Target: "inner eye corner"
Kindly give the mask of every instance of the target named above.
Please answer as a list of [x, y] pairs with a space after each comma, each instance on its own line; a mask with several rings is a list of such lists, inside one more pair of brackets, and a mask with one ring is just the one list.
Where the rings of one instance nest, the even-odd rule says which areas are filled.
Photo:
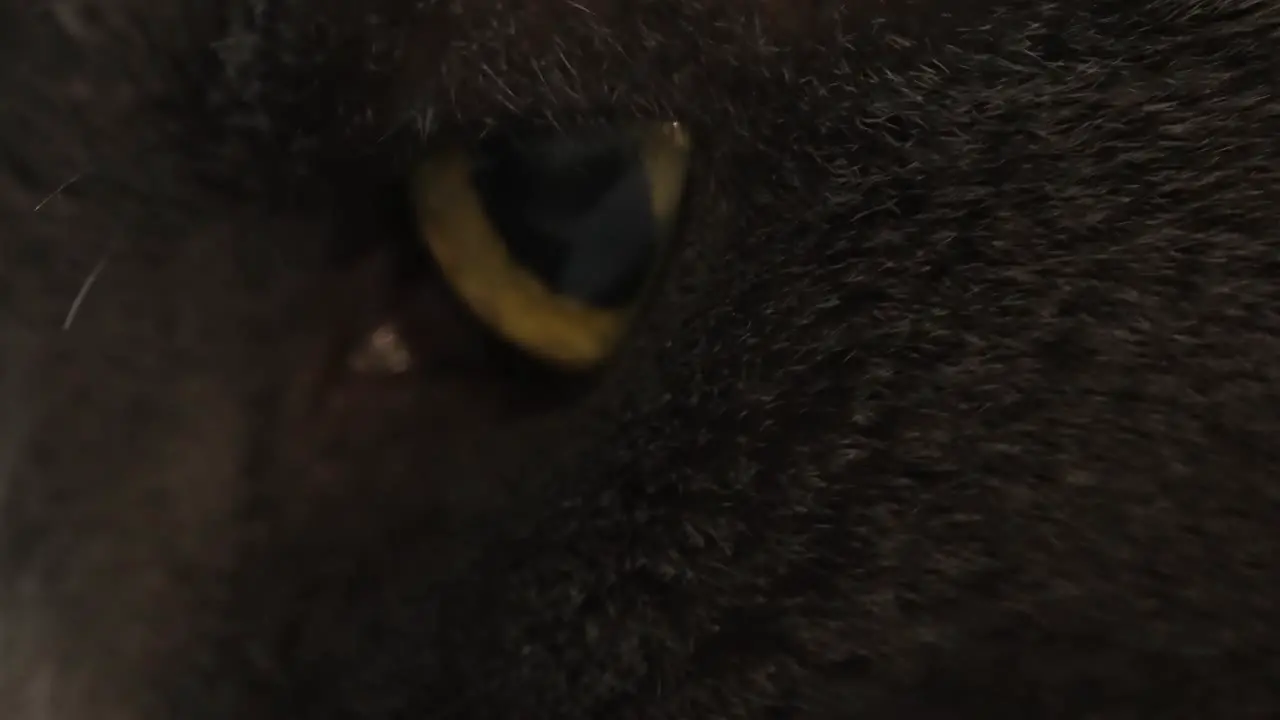
[[691, 151], [689, 134], [679, 123], [594, 124], [559, 132], [524, 128], [487, 134], [472, 144], [428, 157], [417, 167], [411, 189], [417, 234], [448, 285], [474, 315], [499, 339], [559, 370], [578, 373], [599, 369], [615, 354], [666, 268], [682, 216]]

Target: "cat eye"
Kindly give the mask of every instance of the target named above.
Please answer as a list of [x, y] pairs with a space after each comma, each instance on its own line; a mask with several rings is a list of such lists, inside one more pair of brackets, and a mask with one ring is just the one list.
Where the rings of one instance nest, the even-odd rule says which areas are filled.
[[453, 150], [430, 156], [416, 168], [410, 190], [419, 235], [451, 289], [480, 321], [502, 339], [539, 360], [569, 370], [587, 370], [607, 360], [617, 348], [654, 281], [670, 244], [685, 188], [691, 143], [677, 123], [652, 123], [624, 129], [596, 127], [576, 133], [489, 137], [467, 150]]

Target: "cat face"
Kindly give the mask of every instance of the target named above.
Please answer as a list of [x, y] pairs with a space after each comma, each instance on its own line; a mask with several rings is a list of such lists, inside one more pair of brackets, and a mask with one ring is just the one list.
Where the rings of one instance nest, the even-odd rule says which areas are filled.
[[[1274, 301], [1277, 107], [1265, 69], [1280, 22], [1266, 5], [1054, 9], [1019, 3], [740, 3], [663, 0], [500, 3], [289, 1], [215, 6], [183, 0], [0, 3], [0, 450], [0, 705], [26, 718], [741, 717], [919, 717], [928, 712], [976, 712], [995, 703], [1030, 716], [1072, 693], [1107, 707], [1094, 682], [1147, 696], [1156, 684], [1227, 697], [1194, 658], [1242, 651], [1233, 631], [1273, 641], [1276, 616], [1259, 561], [1275, 549], [1274, 356], [1279, 347]], [[584, 367], [548, 361], [547, 344], [512, 330], [543, 305], [479, 299], [459, 274], [440, 238], [510, 237], [470, 174], [434, 174], [446, 156], [477, 163], [491, 144], [533, 136], [567, 141], [672, 126], [687, 139], [679, 177], [646, 174], [649, 197], [671, 192], [670, 226], [618, 321], [617, 344]]]
[[[6, 387], [18, 388], [6, 464], [7, 612], [32, 622], [8, 640], [6, 696], [31, 716], [163, 712], [170, 701], [193, 712], [223, 696], [236, 712], [270, 712], [277, 702], [334, 710], [347, 702], [320, 690], [391, 627], [408, 622], [402, 673], [439, 677], [448, 639], [439, 630], [447, 586], [460, 604], [501, 613], [503, 567], [529, 563], [514, 541], [545, 525], [566, 529], [553, 510], [566, 501], [605, 504], [630, 477], [679, 484], [690, 452], [723, 467], [738, 462], [735, 438], [719, 438], [708, 422], [740, 424], [721, 392], [741, 371], [700, 360], [713, 325], [739, 324], [723, 293], [753, 278], [724, 262], [737, 244], [771, 242], [752, 231], [751, 206], [728, 197], [748, 190], [809, 205], [812, 197], [762, 143], [781, 98], [731, 99], [729, 84], [742, 74], [759, 95], [770, 77], [750, 70], [799, 40], [791, 18], [661, 2], [644, 8], [572, 5], [481, 10], [391, 1], [377, 6], [290, 3], [209, 13], [188, 4], [5, 6], [13, 33], [4, 87], [15, 108], [4, 128], [6, 241], [7, 295]], [[531, 122], [555, 129], [634, 120], [680, 121], [698, 140], [687, 209], [668, 268], [613, 363], [587, 376], [564, 377], [497, 343], [434, 269], [405, 205], [411, 168], [435, 149]], [[261, 688], [248, 637], [258, 631], [291, 668], [279, 687]], [[368, 368], [355, 361], [388, 332], [409, 359], [408, 369]], [[715, 18], [728, 24], [708, 34], [682, 30]], [[710, 402], [722, 408], [714, 418], [690, 409]], [[348, 586], [363, 586], [354, 605], [342, 600]], [[276, 649], [277, 639], [297, 635], [299, 647]], [[374, 600], [406, 592], [416, 600]]]

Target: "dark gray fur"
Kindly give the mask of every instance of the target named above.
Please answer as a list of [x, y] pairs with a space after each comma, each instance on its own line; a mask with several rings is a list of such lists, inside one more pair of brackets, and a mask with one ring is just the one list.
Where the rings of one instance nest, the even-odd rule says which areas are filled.
[[[533, 0], [501, 2], [284, 0], [250, 8], [189, 0], [0, 0], [0, 330], [0, 716], [10, 720], [602, 718], [1264, 718], [1280, 712], [1280, 2], [1273, 0], [908, 1]], [[337, 382], [352, 401], [332, 416], [298, 411], [295, 390], [337, 327], [379, 316], [378, 292], [353, 279], [316, 295], [335, 246], [381, 242], [380, 200], [425, 140], [472, 134], [513, 117], [556, 124], [635, 116], [682, 118], [701, 141], [684, 248], [624, 358], [587, 392], [511, 419], [490, 398], [519, 379], [429, 372], [396, 389]]]

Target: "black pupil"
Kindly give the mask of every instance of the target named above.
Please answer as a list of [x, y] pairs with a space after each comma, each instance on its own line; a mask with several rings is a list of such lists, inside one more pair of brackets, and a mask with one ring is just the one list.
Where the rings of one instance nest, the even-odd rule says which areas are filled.
[[635, 300], [657, 255], [657, 227], [652, 212], [648, 182], [636, 142], [622, 131], [596, 128], [578, 134], [489, 138], [479, 147], [474, 182], [488, 216], [515, 259], [542, 279], [553, 291], [601, 307], [618, 307]]

